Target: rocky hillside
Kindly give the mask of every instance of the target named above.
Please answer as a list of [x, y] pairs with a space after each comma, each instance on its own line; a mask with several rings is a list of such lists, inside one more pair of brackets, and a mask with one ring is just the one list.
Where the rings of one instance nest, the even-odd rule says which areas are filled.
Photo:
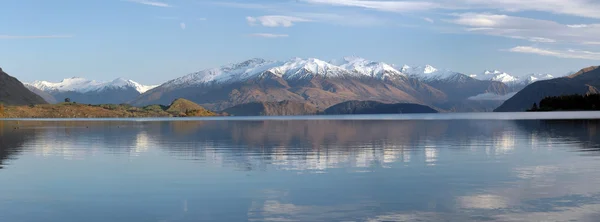
[[534, 103], [538, 103], [543, 99], [547, 97], [578, 94], [580, 95], [591, 94], [595, 94], [600, 93], [600, 70], [599, 66], [595, 66], [586, 68], [572, 75], [566, 77], [554, 79], [535, 82], [529, 85], [498, 107], [495, 111], [500, 112], [516, 112], [525, 111], [531, 108]]
[[422, 105], [416, 104], [405, 103], [387, 104], [374, 101], [348, 101], [333, 106], [325, 110], [323, 114], [332, 115], [361, 114], [387, 114], [410, 113], [437, 113], [438, 111], [430, 107]]
[[6, 73], [0, 68], [0, 103], [7, 105], [24, 105], [39, 104], [43, 104], [47, 103], [44, 99], [32, 92], [23, 85], [20, 81]]
[[300, 115], [313, 115], [318, 113], [318, 109], [310, 104], [298, 102], [288, 101], [282, 101], [280, 102], [255, 102], [244, 104], [234, 106], [224, 110], [221, 112], [234, 116], [277, 116]]

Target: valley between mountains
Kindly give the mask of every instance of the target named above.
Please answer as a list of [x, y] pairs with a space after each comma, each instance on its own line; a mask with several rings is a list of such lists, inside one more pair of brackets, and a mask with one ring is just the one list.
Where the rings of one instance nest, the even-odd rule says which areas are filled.
[[[313, 58], [306, 59], [296, 58], [285, 61], [271, 61], [257, 58], [204, 70], [179, 77], [158, 85], [144, 85], [134, 81], [120, 78], [108, 82], [104, 82], [74, 77], [59, 82], [37, 81], [21, 85], [33, 93], [36, 98], [15, 104], [39, 103], [41, 98], [48, 103], [62, 102], [66, 98], [81, 104], [127, 104], [139, 107], [157, 104], [166, 106], [178, 98], [184, 98], [215, 112], [229, 111], [241, 115], [297, 115], [321, 113], [337, 104], [364, 106], [369, 103], [360, 103], [357, 101], [370, 101], [368, 113], [373, 113], [373, 107], [385, 107], [377, 104], [414, 104], [429, 107], [437, 112], [464, 112], [501, 111], [524, 111], [532, 106], [533, 101], [544, 98], [519, 99], [514, 97], [527, 97], [524, 92], [535, 91], [539, 94], [540, 89], [530, 89], [551, 81], [562, 83], [566, 79], [577, 79], [570, 76], [558, 78], [548, 74], [532, 74], [518, 77], [499, 71], [485, 71], [479, 74], [468, 74], [447, 70], [439, 70], [430, 65], [420, 66], [396, 65], [373, 61], [357, 57], [346, 57], [341, 59], [326, 61]], [[598, 91], [595, 85], [597, 68], [591, 67], [573, 75], [586, 76], [579, 84], [584, 86], [575, 86], [560, 93], [593, 93]], [[516, 105], [515, 100], [524, 100]], [[502, 105], [508, 99], [508, 104]]]

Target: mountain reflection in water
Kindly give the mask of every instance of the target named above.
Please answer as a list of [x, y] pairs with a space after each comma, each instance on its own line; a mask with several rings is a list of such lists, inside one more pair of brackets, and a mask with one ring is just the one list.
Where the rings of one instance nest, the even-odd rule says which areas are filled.
[[298, 221], [478, 221], [482, 220], [501, 221], [573, 220], [592, 221], [600, 214], [600, 164], [596, 156], [600, 149], [599, 120], [276, 120], [251, 121], [103, 122], [70, 122], [0, 121], [0, 184], [0, 221], [30, 221], [49, 219], [56, 221], [245, 221], [285, 220]]

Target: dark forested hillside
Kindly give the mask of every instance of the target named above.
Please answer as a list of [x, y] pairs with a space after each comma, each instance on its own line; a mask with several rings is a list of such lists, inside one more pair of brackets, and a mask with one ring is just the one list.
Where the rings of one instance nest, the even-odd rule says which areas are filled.
[[533, 104], [532, 108], [528, 111], [583, 111], [600, 110], [600, 94], [590, 94], [586, 95], [571, 95], [557, 96], [547, 97], [540, 101], [539, 105]]

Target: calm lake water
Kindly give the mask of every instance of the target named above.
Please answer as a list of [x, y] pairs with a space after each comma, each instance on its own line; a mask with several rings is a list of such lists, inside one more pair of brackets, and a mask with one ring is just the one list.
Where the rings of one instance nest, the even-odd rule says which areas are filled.
[[0, 121], [0, 222], [55, 221], [59, 222], [216, 221], [600, 221], [600, 119], [600, 113], [524, 114], [453, 114], [332, 117], [179, 119], [175, 122], [162, 119], [82, 121]]

